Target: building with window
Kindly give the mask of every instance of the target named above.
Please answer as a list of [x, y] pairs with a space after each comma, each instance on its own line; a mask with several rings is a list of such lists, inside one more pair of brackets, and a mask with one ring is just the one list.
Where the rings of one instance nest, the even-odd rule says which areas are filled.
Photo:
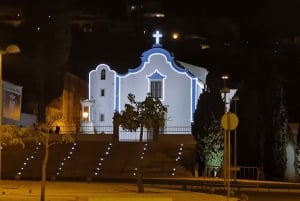
[[[158, 31], [153, 35], [155, 42], [151, 48], [143, 52], [141, 58], [141, 64], [137, 67], [133, 69], [129, 69], [126, 74], [120, 74], [111, 68], [106, 64], [101, 64], [89, 73], [89, 100], [94, 103], [89, 109], [89, 116], [88, 121], [93, 123], [95, 133], [111, 133], [106, 128], [112, 128], [114, 111], [121, 112], [124, 108], [125, 104], [129, 102], [127, 97], [129, 93], [134, 94], [137, 101], [143, 101], [149, 92], [155, 97], [159, 98], [163, 104], [167, 107], [166, 123], [166, 127], [162, 129], [165, 134], [191, 134], [191, 126], [198, 99], [205, 85], [206, 77], [208, 73], [207, 69], [189, 64], [184, 62], [177, 61], [171, 53], [162, 47], [160, 40], [161, 35]], [[120, 134], [120, 139], [123, 137]]]

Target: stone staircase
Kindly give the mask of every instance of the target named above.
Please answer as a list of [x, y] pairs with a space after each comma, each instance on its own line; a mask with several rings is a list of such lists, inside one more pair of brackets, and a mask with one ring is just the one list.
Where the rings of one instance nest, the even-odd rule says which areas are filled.
[[[169, 142], [165, 141], [159, 142], [122, 142], [100, 141], [87, 141], [81, 140], [74, 143], [63, 144], [57, 143], [49, 148], [49, 157], [47, 169], [47, 180], [98, 180], [110, 178], [136, 178], [137, 168], [142, 171], [142, 177], [147, 178], [174, 177], [192, 177], [195, 156], [194, 143], [186, 143], [180, 144], [181, 140]], [[36, 144], [32, 142], [26, 145], [24, 149], [19, 146], [7, 146], [2, 152], [2, 178], [7, 179], [14, 179], [23, 164], [30, 156], [34, 155], [34, 159], [30, 159], [24, 167], [20, 179], [40, 179], [41, 167], [44, 151], [42, 146], [36, 149]]]

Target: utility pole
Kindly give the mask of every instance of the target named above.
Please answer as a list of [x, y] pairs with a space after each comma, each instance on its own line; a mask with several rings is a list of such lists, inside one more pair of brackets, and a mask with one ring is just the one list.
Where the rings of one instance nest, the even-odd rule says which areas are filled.
[[[234, 166], [236, 169], [237, 165], [237, 129], [235, 129], [234, 132]], [[237, 102], [239, 99], [240, 98], [236, 95], [234, 95], [231, 100], [234, 102], [234, 112], [237, 116]], [[238, 172], [234, 171], [234, 179], [236, 179], [237, 175], [236, 173]]]
[[[228, 130], [224, 129], [224, 157], [223, 161], [224, 161], [223, 167], [224, 179], [224, 185], [225, 187], [228, 186], [228, 159], [227, 155], [228, 157], [227, 151], [228, 153], [228, 144], [227, 135], [227, 131]], [[229, 77], [228, 75], [223, 75], [222, 78], [224, 82], [223, 87], [221, 90], [221, 93], [223, 93], [224, 111], [224, 117], [227, 113], [227, 99], [226, 94], [230, 92], [230, 89], [226, 86], [226, 82]]]
[[230, 177], [231, 167], [231, 155], [230, 151], [231, 147], [230, 142], [231, 144], [230, 135], [230, 131], [236, 129], [236, 128], [238, 124], [238, 118], [235, 113], [232, 113], [227, 110], [227, 107], [226, 94], [230, 92], [230, 90], [226, 85], [226, 81], [229, 77], [225, 75], [221, 77], [224, 81], [224, 86], [221, 91], [224, 95], [224, 115], [223, 115], [221, 120], [221, 124], [224, 129], [224, 174], [225, 188], [227, 185], [227, 201], [229, 201], [230, 195], [230, 183], [231, 175]]

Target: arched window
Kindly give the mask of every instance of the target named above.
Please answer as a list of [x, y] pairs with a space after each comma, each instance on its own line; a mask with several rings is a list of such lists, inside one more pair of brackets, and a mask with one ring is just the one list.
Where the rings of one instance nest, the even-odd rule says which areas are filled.
[[101, 80], [105, 80], [106, 78], [106, 70], [104, 69], [102, 70], [101, 71]]

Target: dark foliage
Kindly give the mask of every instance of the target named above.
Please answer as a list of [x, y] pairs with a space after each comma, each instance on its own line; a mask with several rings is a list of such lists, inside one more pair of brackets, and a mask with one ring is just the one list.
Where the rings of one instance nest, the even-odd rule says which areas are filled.
[[264, 134], [264, 127], [263, 118], [261, 114], [259, 101], [259, 97], [257, 89], [250, 83], [246, 82], [242, 84], [238, 90], [237, 94], [240, 99], [237, 104], [237, 110], [236, 112], [239, 119], [239, 124], [237, 128], [237, 164], [241, 166], [261, 167], [261, 165], [263, 158], [263, 147], [262, 142]]
[[265, 170], [268, 175], [267, 176], [273, 179], [283, 179], [286, 166], [287, 158], [286, 148], [288, 140], [288, 115], [285, 107], [284, 94], [284, 88], [281, 76], [275, 71], [273, 71], [270, 76], [268, 88], [270, 89], [266, 95], [265, 109], [265, 114], [267, 125], [267, 130], [265, 138]]
[[[203, 164], [205, 160], [205, 156], [204, 149], [205, 145], [204, 138], [207, 137], [212, 128], [211, 127], [213, 121], [218, 120], [220, 121], [222, 116], [224, 113], [224, 104], [221, 97], [220, 90], [221, 86], [219, 81], [221, 76], [217, 73], [213, 73], [207, 77], [207, 81], [208, 85], [212, 88], [206, 88], [200, 96], [197, 104], [197, 108], [194, 114], [194, 121], [192, 125], [192, 133], [197, 143], [196, 148], [198, 155], [197, 161], [198, 160], [200, 164]], [[217, 134], [220, 131], [216, 131]]]

